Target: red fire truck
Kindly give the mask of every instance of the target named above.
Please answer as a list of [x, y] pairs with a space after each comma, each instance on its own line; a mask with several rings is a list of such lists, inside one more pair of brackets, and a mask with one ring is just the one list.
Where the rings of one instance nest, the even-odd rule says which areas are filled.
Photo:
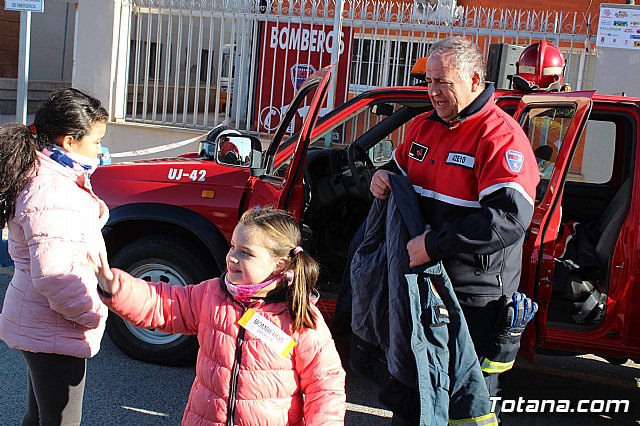
[[[256, 205], [273, 205], [291, 211], [300, 221], [307, 248], [318, 258], [322, 266], [320, 306], [330, 322], [341, 277], [344, 270], [350, 240], [367, 213], [372, 200], [368, 188], [374, 166], [387, 161], [392, 148], [400, 141], [405, 126], [413, 117], [432, 108], [425, 85], [381, 88], [360, 94], [319, 119], [330, 81], [330, 69], [324, 68], [306, 79], [268, 147], [264, 151], [259, 140], [249, 135], [233, 135], [243, 160], [230, 165], [205, 150], [179, 157], [121, 163], [100, 168], [92, 179], [95, 190], [111, 208], [111, 218], [104, 232], [112, 265], [144, 279], [185, 286], [222, 273], [230, 235], [242, 212]], [[521, 290], [538, 301], [539, 311], [524, 337], [522, 353], [532, 355], [535, 350], [544, 349], [574, 353], [594, 353], [617, 363], [629, 359], [640, 361], [640, 326], [640, 289], [640, 191], [635, 191], [640, 181], [640, 152], [635, 148], [640, 137], [640, 98], [601, 95], [595, 92], [526, 92], [500, 89], [495, 92], [495, 103], [515, 116], [528, 134], [540, 162], [541, 180], [535, 202], [535, 213], [524, 244]], [[136, 359], [165, 364], [181, 364], [192, 360], [198, 345], [193, 336], [169, 335], [152, 330], [142, 330], [114, 316], [109, 320], [108, 333], [120, 349]], [[578, 262], [567, 254], [565, 242], [577, 222], [590, 230], [592, 248], [599, 263], [596, 273], [574, 268], [567, 274], [566, 266]], [[287, 132], [291, 121], [302, 107], [308, 112], [300, 131], [292, 135]], [[559, 275], [569, 275], [563, 292], [556, 291]]]

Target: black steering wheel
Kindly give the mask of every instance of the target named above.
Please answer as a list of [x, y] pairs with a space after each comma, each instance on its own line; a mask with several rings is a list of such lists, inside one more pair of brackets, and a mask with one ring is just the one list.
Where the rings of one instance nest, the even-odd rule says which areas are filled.
[[[347, 151], [347, 159], [349, 168], [356, 187], [361, 196], [365, 199], [371, 199], [370, 184], [373, 170], [375, 169], [373, 162], [368, 155], [365, 149], [360, 145], [356, 143], [349, 144]], [[365, 167], [358, 168], [355, 160], [360, 159], [364, 162]]]

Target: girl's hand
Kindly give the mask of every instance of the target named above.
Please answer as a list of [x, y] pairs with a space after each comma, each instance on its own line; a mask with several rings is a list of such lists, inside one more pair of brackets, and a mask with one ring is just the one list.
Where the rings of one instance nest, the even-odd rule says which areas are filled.
[[90, 253], [88, 259], [93, 268], [97, 278], [100, 289], [106, 294], [111, 295], [116, 294], [120, 287], [119, 281], [114, 279], [115, 278], [113, 273], [109, 266], [106, 253], [102, 250], [99, 254], [99, 258], [97, 262]]

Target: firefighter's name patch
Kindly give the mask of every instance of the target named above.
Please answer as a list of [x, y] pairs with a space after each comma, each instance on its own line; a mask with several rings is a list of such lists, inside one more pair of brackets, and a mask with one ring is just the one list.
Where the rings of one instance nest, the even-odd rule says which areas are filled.
[[429, 148], [416, 142], [412, 142], [412, 143], [409, 154], [409, 158], [422, 162], [426, 156], [427, 152], [428, 152]]
[[521, 170], [524, 163], [524, 156], [521, 152], [514, 150], [509, 150], [505, 152], [506, 161], [507, 165], [510, 170], [515, 173], [519, 173]]
[[446, 164], [449, 164], [461, 166], [473, 169], [475, 160], [475, 157], [467, 154], [454, 152], [450, 152], [447, 157]]

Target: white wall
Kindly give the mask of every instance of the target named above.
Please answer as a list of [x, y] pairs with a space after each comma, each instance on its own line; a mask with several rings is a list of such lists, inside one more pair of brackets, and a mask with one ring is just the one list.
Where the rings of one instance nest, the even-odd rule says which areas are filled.
[[76, 0], [46, 0], [43, 13], [32, 13], [30, 57], [30, 67], [29, 80], [62, 81], [71, 81], [75, 22], [75, 10]]
[[[121, 5], [121, 0], [79, 0], [76, 16], [76, 27], [72, 86], [97, 97], [108, 110], [111, 121], [107, 126], [107, 131], [102, 143], [113, 153], [148, 148], [191, 138], [204, 132], [184, 129], [174, 129], [163, 127], [121, 122], [126, 108], [124, 95], [126, 82], [125, 72], [126, 61], [117, 61], [119, 50], [121, 58], [126, 56], [121, 51], [127, 52], [129, 36], [128, 29], [129, 11]], [[197, 143], [182, 148], [157, 154], [120, 159], [115, 161], [131, 160], [179, 154], [197, 150]], [[125, 42], [119, 44], [120, 35]]]
[[120, 29], [121, 0], [79, 0], [76, 15], [76, 26], [72, 80], [72, 86], [91, 94], [96, 97], [106, 106], [112, 119], [114, 115], [114, 108], [116, 100], [114, 95], [117, 91], [115, 87], [116, 75], [119, 69], [116, 59], [119, 46], [118, 41]]

